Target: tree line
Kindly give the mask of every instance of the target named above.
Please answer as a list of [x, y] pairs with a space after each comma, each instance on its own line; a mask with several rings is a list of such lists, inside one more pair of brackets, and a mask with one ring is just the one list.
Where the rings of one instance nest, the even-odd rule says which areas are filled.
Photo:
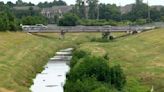
[[[52, 23], [57, 23], [58, 25], [65, 26], [83, 25], [88, 26], [97, 26], [110, 25], [114, 26], [121, 25], [131, 25], [135, 24], [140, 25], [151, 22], [158, 21], [164, 21], [164, 7], [162, 7], [159, 11], [155, 8], [153, 8], [142, 2], [142, 0], [136, 0], [136, 3], [131, 6], [133, 6], [130, 12], [123, 14], [121, 12], [121, 7], [114, 4], [106, 4], [100, 3], [100, 5], [98, 0], [86, 0], [86, 2], [83, 1], [85, 0], [76, 0], [76, 4], [74, 6], [73, 4], [73, 9], [68, 13], [63, 16], [59, 16], [58, 14], [54, 15], [54, 18], [50, 20], [55, 22]], [[0, 2], [0, 12], [1, 20], [0, 18], [1, 26], [1, 30], [17, 30], [19, 27], [20, 29], [19, 24], [28, 24], [32, 25], [38, 23], [45, 24], [49, 23], [49, 19], [42, 15], [41, 12], [41, 8], [45, 8], [55, 6], [60, 6], [67, 5], [67, 3], [61, 0], [55, 0], [51, 2], [45, 2], [41, 3], [41, 2], [36, 5], [30, 2], [28, 3], [21, 0], [17, 0], [14, 4], [10, 1], [9, 0], [6, 4], [2, 2]], [[23, 7], [27, 5], [28, 9], [15, 9], [12, 7], [16, 7], [18, 6]], [[40, 7], [40, 9], [35, 9], [35, 5], [36, 6]]]
[[[65, 1], [61, 0], [57, 0], [59, 1], [55, 0], [51, 2], [46, 2], [48, 1], [43, 2], [39, 2], [37, 5], [31, 2], [25, 2], [21, 0], [18, 0], [14, 3], [10, 1], [7, 1], [6, 5], [10, 6], [8, 7], [22, 6], [37, 6], [41, 8], [45, 8], [54, 6], [67, 5]], [[0, 2], [1, 3], [5, 4], [4, 3], [4, 2]]]
[[[107, 20], [122, 21], [126, 21], [139, 22], [143, 22], [160, 21], [164, 21], [163, 19], [164, 15], [164, 7], [163, 7], [159, 10], [155, 8], [151, 8], [153, 7], [146, 5], [148, 4], [143, 3], [143, 0], [136, 0], [136, 3], [131, 6], [133, 6], [130, 12], [126, 13], [127, 14], [122, 14], [121, 11], [121, 7], [114, 4], [109, 4], [97, 3], [100, 1], [96, 0], [87, 0], [87, 2], [85, 2], [82, 0], [77, 0], [73, 12], [81, 18], [86, 19], [103, 19]], [[148, 14], [149, 12], [150, 14], [150, 15]]]
[[30, 5], [29, 9], [25, 10], [17, 10], [13, 9], [13, 6], [17, 6], [21, 5], [22, 6], [27, 6], [25, 5], [29, 6], [29, 4], [21, 1], [22, 0], [19, 0], [15, 3], [17, 4], [10, 3], [12, 2], [7, 2], [6, 4], [2, 2], [0, 2], [0, 31], [14, 31], [21, 30], [20, 24], [28, 25], [43, 24], [47, 24], [47, 19], [43, 16], [40, 14], [40, 11], [36, 10], [32, 7]]

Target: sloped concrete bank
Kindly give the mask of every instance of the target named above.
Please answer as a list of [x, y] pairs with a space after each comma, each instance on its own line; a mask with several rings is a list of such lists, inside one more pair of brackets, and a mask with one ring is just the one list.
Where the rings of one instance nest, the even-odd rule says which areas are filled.
[[67, 63], [69, 63], [72, 57], [72, 52], [73, 48], [67, 48], [69, 49], [65, 49], [58, 51], [60, 52], [56, 52], [56, 55], [52, 58], [50, 58], [49, 62], [44, 66], [44, 70], [41, 73], [37, 74], [36, 78], [32, 80], [34, 84], [30, 87], [31, 92], [64, 92], [63, 87], [65, 83], [66, 78], [66, 74], [69, 70], [70, 69]]

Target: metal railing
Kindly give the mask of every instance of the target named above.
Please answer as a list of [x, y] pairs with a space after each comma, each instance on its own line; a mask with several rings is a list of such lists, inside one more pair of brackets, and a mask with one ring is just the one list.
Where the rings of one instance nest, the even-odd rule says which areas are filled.
[[53, 28], [46, 27], [48, 28], [33, 26], [30, 26], [22, 28], [24, 32], [62, 32], [60, 31], [69, 32], [107, 32], [105, 31], [112, 32], [121, 32], [136, 31], [142, 31], [154, 29], [156, 27], [150, 27], [134, 26], [77, 26], [71, 27], [73, 26], [68, 27], [62, 26], [57, 26]]

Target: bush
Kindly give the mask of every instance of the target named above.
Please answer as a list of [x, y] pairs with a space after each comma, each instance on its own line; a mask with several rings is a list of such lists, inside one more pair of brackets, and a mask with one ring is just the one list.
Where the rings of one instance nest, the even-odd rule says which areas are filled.
[[78, 61], [82, 58], [86, 57], [86, 56], [90, 54], [88, 53], [87, 53], [81, 50], [77, 50], [73, 52], [73, 57], [70, 63], [70, 66], [71, 68], [75, 66]]
[[79, 79], [81, 80], [82, 79], [90, 77], [95, 77], [98, 81], [107, 82], [108, 82], [110, 78], [108, 77], [110, 76], [109, 73], [110, 68], [109, 67], [106, 60], [104, 58], [94, 57], [87, 57], [85, 58], [75, 66], [73, 68], [70, 72], [69, 78], [67, 79], [74, 81], [78, 80]]
[[93, 92], [91, 91], [98, 89], [96, 88], [100, 87], [104, 85], [102, 84], [96, 80], [96, 79], [92, 77], [92, 78], [83, 79], [81, 80], [71, 81], [67, 81], [65, 85], [64, 86], [64, 92]]
[[113, 88], [109, 88], [104, 86], [100, 87], [99, 87], [93, 91], [91, 92], [119, 92]]
[[16, 20], [16, 19], [13, 14], [9, 13], [10, 12], [4, 13], [6, 12], [1, 12], [0, 15], [0, 31], [6, 31], [7, 30], [12, 31], [16, 31], [18, 29], [19, 25]]
[[112, 20], [107, 20], [109, 21], [105, 20], [96, 20], [86, 19], [88, 20], [84, 19], [86, 20], [81, 20], [80, 23], [81, 25], [88, 26], [105, 26], [106, 25], [117, 26], [117, 22], [116, 22]]
[[147, 23], [147, 20], [145, 19], [137, 19], [136, 22], [137, 25], [142, 25]]
[[[67, 75], [67, 80], [65, 86], [65, 92], [102, 92], [116, 92], [115, 89], [120, 90], [122, 90], [126, 82], [126, 79], [124, 74], [120, 66], [118, 66], [110, 67], [108, 64], [108, 58], [109, 60], [108, 54], [105, 54], [104, 57], [99, 57], [91, 56], [91, 54], [89, 54], [83, 51], [79, 50], [80, 51], [76, 51], [72, 54], [75, 55], [72, 60], [71, 63], [71, 69], [69, 73]], [[100, 88], [101, 87], [103, 88]], [[109, 90], [110, 88], [110, 91]]]
[[119, 90], [121, 90], [124, 86], [126, 82], [126, 79], [124, 74], [123, 71], [119, 65], [117, 66], [112, 67], [110, 73], [111, 71], [111, 84], [115, 86], [114, 87], [118, 89]]
[[69, 13], [67, 14], [66, 14], [62, 17], [64, 18], [59, 19], [58, 26], [76, 26], [78, 23], [78, 18], [75, 14]]
[[32, 25], [41, 24], [45, 24], [46, 26], [47, 22], [47, 21], [44, 17], [40, 16], [29, 16], [22, 18], [22, 24], [25, 25]]

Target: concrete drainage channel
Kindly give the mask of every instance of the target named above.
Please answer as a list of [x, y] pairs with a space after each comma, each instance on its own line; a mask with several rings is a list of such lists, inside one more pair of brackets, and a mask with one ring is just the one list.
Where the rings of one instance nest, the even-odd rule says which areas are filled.
[[39, 74], [37, 74], [36, 78], [32, 81], [35, 83], [31, 86], [30, 90], [33, 92], [64, 92], [63, 88], [66, 78], [66, 74], [69, 70], [70, 69], [67, 63], [69, 63], [72, 57], [72, 52], [73, 48], [70, 48], [66, 49], [60, 50], [60, 52], [56, 52], [56, 55], [52, 58], [50, 58], [49, 62], [44, 67], [45, 69]]

